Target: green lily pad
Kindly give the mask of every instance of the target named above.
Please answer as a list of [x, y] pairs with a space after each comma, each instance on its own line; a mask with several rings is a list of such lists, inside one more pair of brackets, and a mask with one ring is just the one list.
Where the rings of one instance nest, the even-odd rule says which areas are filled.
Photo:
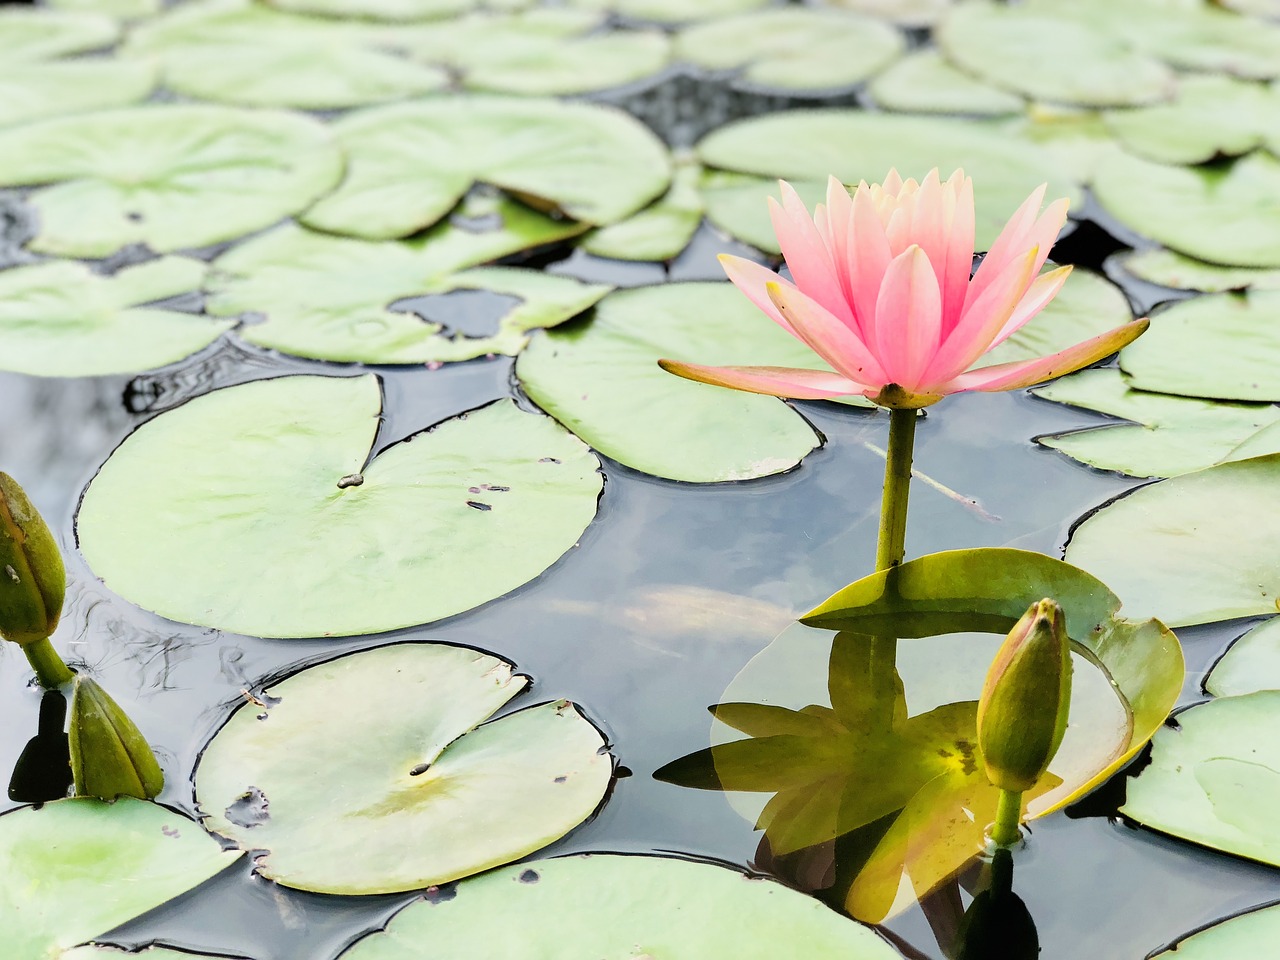
[[[467, 12], [477, 6], [477, 0], [272, 0], [272, 6], [287, 11], [340, 18], [347, 17], [396, 22], [441, 19]], [[485, 6], [507, 8], [527, 5], [526, 0], [488, 0]]]
[[1151, 960], [1252, 960], [1265, 955], [1280, 938], [1280, 909], [1274, 906], [1239, 915], [1213, 925], [1178, 942], [1173, 949], [1154, 955]]
[[[266, 705], [242, 704], [204, 750], [195, 774], [196, 795], [208, 829], [248, 849], [267, 851], [256, 860], [256, 871], [286, 886], [325, 893], [351, 895], [399, 892], [447, 882], [516, 860], [555, 841], [586, 819], [601, 802], [612, 777], [612, 762], [603, 735], [566, 700], [545, 703], [483, 723], [528, 685], [506, 661], [465, 648], [432, 643], [403, 643], [348, 655], [307, 669], [267, 687]], [[334, 702], [360, 705], [358, 710], [335, 713]]]
[[688, 28], [679, 35], [676, 46], [677, 58], [711, 70], [735, 72], [735, 78], [753, 85], [784, 90], [805, 91], [847, 87], [863, 82], [897, 59], [906, 45], [902, 33], [879, 20], [837, 10], [787, 6], [713, 20]]
[[570, 0], [572, 6], [586, 9], [612, 11], [631, 19], [661, 23], [678, 24], [706, 19], [713, 19], [735, 15], [767, 6], [772, 0], [700, 0], [695, 4], [680, 0]]
[[356, 378], [292, 376], [217, 390], [146, 422], [117, 448], [84, 493], [77, 521], [80, 549], [107, 586], [141, 606], [177, 620], [265, 637], [306, 637], [368, 634], [441, 619], [489, 601], [536, 577], [573, 546], [594, 515], [602, 483], [597, 461], [584, 446], [549, 419], [522, 412], [506, 400], [454, 418], [369, 458], [382, 410], [378, 380], [368, 375]]
[[1056, 7], [1009, 6], [984, 0], [970, 0], [954, 7], [935, 29], [935, 38], [944, 55], [960, 68], [987, 81], [1035, 99], [1088, 106], [1110, 106], [1144, 104], [1167, 99], [1175, 90], [1174, 73], [1159, 61], [1134, 49], [1124, 38], [1074, 19], [1056, 16]]
[[1120, 366], [1134, 388], [1178, 395], [1242, 401], [1280, 401], [1280, 332], [1274, 320], [1280, 308], [1280, 291], [1260, 291], [1207, 295], [1180, 302], [1154, 316], [1149, 331], [1120, 353]]
[[660, 72], [669, 64], [671, 43], [666, 34], [655, 30], [606, 30], [599, 13], [567, 8], [537, 8], [510, 14], [479, 12], [448, 22], [396, 33], [394, 40], [418, 60], [446, 66], [458, 74], [467, 89], [533, 95], [554, 95], [596, 91], [637, 82]]
[[1213, 667], [1205, 682], [1205, 689], [1215, 697], [1235, 696], [1266, 690], [1280, 690], [1280, 618], [1274, 618], [1264, 622], [1237, 639]]
[[1129, 110], [1109, 110], [1104, 115], [1107, 128], [1128, 150], [1153, 161], [1174, 164], [1195, 164], [1207, 161], [1218, 155], [1242, 155], [1264, 144], [1268, 130], [1266, 119], [1280, 109], [1280, 102], [1269, 88], [1255, 83], [1218, 75], [1184, 77], [1179, 81], [1177, 97], [1172, 102]]
[[329, 109], [366, 105], [433, 92], [449, 84], [444, 70], [417, 64], [385, 49], [388, 39], [382, 29], [372, 25], [301, 16], [276, 10], [245, 0], [206, 0], [174, 8], [162, 17], [134, 29], [123, 49], [127, 55], [159, 61], [167, 88], [198, 99], [253, 106]]
[[1181, 253], [1217, 264], [1252, 267], [1280, 267], [1280, 160], [1265, 151], [1257, 151], [1239, 159], [1197, 168], [1161, 165], [1116, 150], [1100, 163], [1093, 183], [1096, 197], [1104, 208], [1127, 227]]
[[956, 68], [932, 48], [913, 52], [890, 66], [870, 81], [868, 91], [879, 106], [888, 110], [925, 113], [965, 114], [998, 116], [1022, 111], [1025, 102], [1022, 97], [976, 78]]
[[686, 248], [703, 220], [705, 205], [698, 186], [702, 176], [701, 168], [693, 162], [677, 162], [670, 190], [654, 203], [625, 220], [593, 231], [580, 244], [581, 248], [596, 256], [631, 261], [662, 261], [674, 259]]
[[58, 955], [57, 960], [102, 960], [113, 957], [122, 960], [126, 958], [140, 958], [140, 960], [245, 960], [245, 958], [234, 958], [221, 955], [214, 955], [203, 953], [196, 954], [180, 950], [153, 946], [140, 951], [130, 951], [103, 945], [86, 945]]
[[394, 917], [386, 928], [359, 941], [341, 955], [341, 960], [462, 960], [484, 953], [512, 960], [532, 960], [549, 956], [661, 958], [665, 960], [706, 960], [713, 957], [732, 957], [736, 960], [798, 960], [815, 957], [840, 957], [846, 960], [893, 960], [899, 954], [873, 931], [839, 916], [817, 901], [766, 879], [745, 879], [741, 873], [716, 865], [666, 858], [599, 854], [537, 861], [492, 872], [459, 885], [456, 896], [440, 902], [416, 901]]
[[100, 13], [28, 9], [8, 7], [0, 11], [0, 63], [10, 65], [16, 62], [27, 63], [88, 51], [113, 45], [120, 35], [120, 29], [113, 19]]
[[1280, 571], [1275, 562], [1275, 544], [1280, 536], [1280, 517], [1274, 509], [1275, 492], [1280, 481], [1280, 454], [1225, 463], [1143, 487], [1101, 508], [1076, 527], [1066, 548], [1066, 559], [1105, 580], [1136, 616], [1157, 616], [1175, 627], [1278, 612]]
[[[715, 226], [729, 235], [767, 253], [781, 257], [781, 251], [768, 212], [767, 197], [780, 198], [777, 179], [746, 174], [704, 170], [700, 182], [700, 191], [706, 207], [706, 217]], [[790, 180], [791, 184], [809, 209], [813, 209], [816, 203], [825, 202], [826, 184], [817, 180]]]
[[953, 0], [831, 0], [832, 6], [882, 18], [910, 27], [925, 27], [936, 23], [952, 5]]
[[[1080, 199], [1079, 188], [1049, 155], [1031, 144], [1011, 142], [997, 123], [932, 117], [917, 117], [838, 109], [817, 111], [795, 110], [734, 122], [708, 135], [698, 145], [699, 158], [708, 166], [765, 178], [781, 178], [823, 185], [832, 173], [846, 183], [880, 182], [892, 167], [904, 177], [922, 177], [935, 166], [946, 175], [961, 166], [974, 181], [977, 216], [977, 249], [987, 248], [1006, 221], [1031, 192], [1048, 180], [1048, 197], [1068, 196], [1074, 203]], [[709, 202], [709, 211], [718, 224], [744, 239], [772, 235], [764, 197], [778, 188], [772, 179], [762, 179], [751, 224], [728, 223], [723, 208]], [[776, 242], [762, 249], [777, 251]]]
[[1280, 268], [1225, 267], [1200, 261], [1169, 250], [1151, 249], [1136, 252], [1122, 256], [1118, 261], [1125, 271], [1142, 280], [1171, 288], [1215, 293], [1248, 288], [1263, 289], [1280, 289]]
[[144, 100], [155, 87], [155, 69], [149, 64], [102, 60], [78, 60], [43, 63], [24, 63], [19, 69], [8, 65], [0, 69], [0, 127], [56, 116], [129, 105]]
[[1227, 456], [1223, 457], [1223, 461], [1230, 461], [1241, 460], [1273, 453], [1280, 453], [1280, 424], [1272, 423], [1262, 428], [1242, 441], [1239, 445], [1233, 448]]
[[1280, 721], [1280, 691], [1270, 690], [1240, 696], [1218, 698], [1176, 714], [1176, 726], [1159, 730], [1154, 739], [1150, 764], [1127, 786], [1127, 799], [1120, 812], [1149, 827], [1199, 844], [1280, 867], [1280, 825], [1270, 813], [1280, 801], [1280, 743], [1271, 733]]
[[1280, 422], [1280, 409], [1272, 405], [1214, 402], [1132, 389], [1118, 370], [1111, 369], [1085, 370], [1031, 391], [1041, 398], [1133, 421], [1037, 437], [1037, 442], [1098, 469], [1115, 471], [1137, 477], [1171, 477], [1213, 465], [1228, 456], [1241, 443], [1268, 424]]
[[6, 865], [0, 884], [0, 915], [6, 931], [6, 951], [15, 958], [61, 957], [62, 952], [116, 927], [201, 884], [239, 857], [239, 852], [223, 850], [187, 818], [152, 803], [123, 798], [111, 804], [80, 798], [50, 802], [39, 809], [24, 807], [0, 817], [0, 852]]
[[658, 358], [693, 359], [703, 363], [821, 366], [819, 359], [760, 312], [729, 283], [681, 283], [615, 292], [603, 300], [588, 322], [552, 331], [536, 338], [517, 360], [516, 376], [532, 400], [600, 452], [635, 469], [661, 477], [692, 482], [715, 482], [762, 477], [790, 470], [821, 441], [800, 415], [777, 399], [693, 383], [666, 373], [657, 366]]
[[414, 233], [439, 221], [477, 181], [489, 184], [585, 223], [601, 225], [624, 219], [667, 190], [671, 164], [665, 147], [641, 124], [622, 112], [593, 104], [478, 96], [447, 97], [353, 113], [333, 125], [350, 163], [346, 178], [338, 190], [312, 207], [302, 219], [309, 227], [371, 239], [392, 239]]
[[38, 215], [40, 229], [29, 248], [43, 253], [79, 257], [105, 257], [127, 245], [141, 242], [158, 252], [210, 245], [261, 229], [301, 209], [332, 187], [342, 175], [342, 159], [326, 128], [315, 120], [295, 114], [204, 106], [173, 105], [137, 107], [55, 119], [0, 131], [0, 186], [58, 184], [37, 189], [28, 200]]
[[1008, 137], [1029, 143], [1051, 156], [1060, 167], [1082, 183], [1092, 183], [1097, 167], [1106, 155], [1121, 149], [1106, 128], [1100, 112], [1089, 109], [1057, 105], [1032, 104], [1023, 115], [1003, 121], [1003, 129]]
[[41, 376], [88, 376], [138, 372], [176, 362], [208, 346], [234, 323], [141, 305], [199, 289], [206, 268], [202, 262], [180, 257], [166, 257], [121, 270], [110, 278], [93, 273], [85, 265], [64, 261], [50, 261], [0, 272], [0, 368]]
[[[494, 211], [504, 225], [492, 232], [476, 232], [442, 223], [422, 240], [370, 242], [316, 233], [290, 224], [236, 247], [215, 261], [208, 285], [207, 311], [214, 316], [261, 315], [265, 321], [241, 330], [242, 339], [269, 349], [322, 360], [384, 364], [421, 363], [468, 359], [494, 353], [513, 355], [525, 346], [528, 331], [558, 323], [589, 308], [611, 288], [527, 270], [493, 268], [468, 271], [464, 268], [580, 231], [581, 226], [552, 220], [510, 201], [501, 201]], [[523, 302], [502, 318], [493, 336], [442, 336], [440, 325], [388, 306], [401, 299], [462, 289], [490, 290], [519, 297]]]
[[46, 5], [59, 10], [70, 11], [81, 11], [108, 16], [124, 20], [134, 20], [148, 17], [160, 11], [164, 0], [47, 0]]

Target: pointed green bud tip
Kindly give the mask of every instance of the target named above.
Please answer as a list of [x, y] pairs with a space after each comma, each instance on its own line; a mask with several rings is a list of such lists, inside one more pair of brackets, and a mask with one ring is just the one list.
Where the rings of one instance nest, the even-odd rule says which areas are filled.
[[24, 646], [47, 638], [54, 632], [60, 617], [65, 591], [65, 569], [55, 538], [18, 483], [0, 471], [0, 637]]
[[138, 729], [117, 703], [92, 679], [77, 675], [72, 699], [69, 729], [71, 767], [77, 795], [113, 800], [122, 795], [148, 800], [153, 799], [163, 787], [163, 774], [153, 751]]
[[1003, 790], [1018, 793], [1031, 789], [1048, 768], [1065, 734], [1070, 700], [1071, 680], [1070, 652], [1063, 611], [1053, 599], [1035, 602], [1015, 625], [997, 653], [988, 672], [978, 706], [977, 727], [979, 746], [991, 784]]

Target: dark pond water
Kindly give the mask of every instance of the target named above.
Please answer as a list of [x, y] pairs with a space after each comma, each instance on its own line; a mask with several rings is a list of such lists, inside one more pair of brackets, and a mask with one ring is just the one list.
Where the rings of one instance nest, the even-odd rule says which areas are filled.
[[[654, 769], [708, 744], [708, 706], [790, 617], [871, 570], [884, 461], [871, 448], [886, 444], [887, 416], [817, 404], [796, 404], [827, 441], [797, 469], [783, 476], [740, 484], [696, 486], [656, 480], [607, 460], [600, 512], [578, 546], [536, 581], [491, 604], [431, 626], [348, 640], [268, 641], [174, 623], [136, 609], [101, 586], [75, 552], [72, 523], [79, 494], [98, 466], [138, 422], [217, 386], [293, 372], [355, 373], [358, 369], [287, 359], [224, 342], [178, 365], [141, 376], [56, 381], [0, 372], [0, 465], [17, 473], [65, 545], [71, 581], [66, 615], [53, 641], [76, 664], [89, 665], [156, 745], [168, 778], [162, 802], [194, 815], [191, 775], [201, 749], [245, 693], [303, 664], [398, 639], [435, 639], [482, 648], [515, 662], [535, 683], [513, 706], [559, 697], [572, 698], [606, 732], [622, 767], [616, 787], [595, 818], [536, 857], [588, 851], [673, 853], [752, 868], [759, 837], [720, 794], [687, 790], [652, 779]], [[1280, 898], [1276, 872], [1166, 838], [1116, 819], [1122, 779], [1073, 809], [1035, 823], [1030, 844], [1017, 860], [1015, 887], [1035, 919], [1045, 959], [1139, 958], [1214, 919]], [[918, 429], [916, 467], [959, 497], [916, 482], [907, 539], [908, 556], [957, 547], [1015, 546], [1059, 556], [1073, 521], [1137, 482], [1089, 470], [1031, 442], [1034, 436], [1099, 422], [1089, 415], [1018, 394], [956, 396], [933, 408]], [[158, 942], [258, 960], [326, 960], [416, 896], [341, 898], [294, 892], [254, 877], [247, 862], [107, 938], [129, 947]], [[513, 391], [512, 360], [500, 357], [427, 370], [382, 368], [387, 414], [378, 447]], [[632, 106], [676, 143], [689, 143], [707, 126], [790, 102], [724, 90], [694, 103], [684, 80], [642, 95]], [[578, 254], [549, 266], [555, 271], [626, 284], [722, 277], [713, 256], [731, 245], [705, 228], [691, 250], [671, 267], [617, 265]], [[0, 772], [9, 770], [37, 726], [39, 698], [20, 650], [0, 644]], [[1204, 673], [1244, 623], [1182, 631], [1190, 665], [1184, 702], [1196, 701]], [[1060, 245], [1055, 258], [1096, 265], [1119, 243], [1100, 227], [1088, 223]], [[914, 957], [943, 957], [923, 912], [913, 908], [887, 925]], [[423, 305], [424, 311], [471, 334], [483, 332], [488, 304], [475, 297]], [[0, 267], [21, 237], [22, 223], [1, 213]], [[1128, 293], [1142, 311], [1159, 295], [1133, 284]]]

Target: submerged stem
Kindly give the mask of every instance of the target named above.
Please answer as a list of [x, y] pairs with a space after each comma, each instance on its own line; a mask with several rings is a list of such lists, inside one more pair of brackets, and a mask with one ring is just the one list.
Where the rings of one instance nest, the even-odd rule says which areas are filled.
[[1020, 824], [1021, 820], [1021, 792], [1001, 789], [999, 798], [995, 823], [992, 829], [991, 840], [1001, 847], [1007, 847], [1017, 843], [1021, 836]]
[[890, 426], [876, 560], [876, 571], [888, 569], [900, 565], [905, 555], [905, 537], [908, 501], [917, 413], [915, 409], [891, 409], [890, 414]]
[[48, 689], [55, 689], [74, 680], [74, 674], [54, 649], [48, 638], [24, 645], [23, 649], [41, 685]]

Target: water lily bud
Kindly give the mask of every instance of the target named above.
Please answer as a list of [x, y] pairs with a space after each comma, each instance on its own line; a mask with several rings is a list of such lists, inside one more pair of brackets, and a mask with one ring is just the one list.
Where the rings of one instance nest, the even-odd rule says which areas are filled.
[[1071, 683], [1071, 666], [1064, 614], [1055, 600], [1045, 599], [1033, 604], [1009, 633], [989, 669], [979, 703], [977, 717], [978, 742], [991, 783], [1002, 790], [1018, 793], [1031, 789], [1042, 776], [1061, 743], [1067, 724]]
[[20, 486], [7, 474], [0, 472], [0, 636], [22, 646], [46, 639], [54, 632], [60, 617], [65, 591], [65, 571], [61, 555], [53, 535]]
[[113, 800], [120, 795], [152, 800], [163, 787], [163, 774], [151, 748], [135, 725], [115, 701], [91, 678], [76, 676], [69, 729], [71, 766], [77, 795]]

